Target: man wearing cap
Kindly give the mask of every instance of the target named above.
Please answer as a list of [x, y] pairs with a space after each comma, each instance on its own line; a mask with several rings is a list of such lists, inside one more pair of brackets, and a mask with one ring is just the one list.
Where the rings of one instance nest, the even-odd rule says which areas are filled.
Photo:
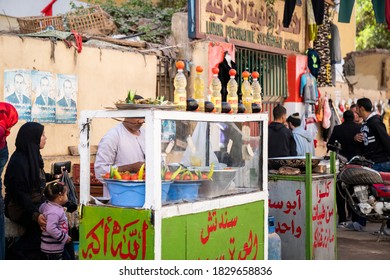
[[307, 152], [308, 153], [315, 155], [315, 151], [313, 138], [311, 134], [301, 126], [301, 120], [299, 114], [300, 113], [294, 113], [287, 118], [287, 122], [289, 127], [292, 131], [293, 137], [295, 141], [296, 144], [297, 156], [305, 156]]

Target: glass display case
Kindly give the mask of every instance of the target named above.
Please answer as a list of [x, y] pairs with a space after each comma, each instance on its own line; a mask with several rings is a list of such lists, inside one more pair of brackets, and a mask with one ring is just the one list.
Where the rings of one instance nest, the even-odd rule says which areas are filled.
[[[139, 217], [152, 215], [153, 219], [145, 218], [145, 222], [154, 226], [148, 227], [153, 233], [149, 245], [145, 246], [143, 254], [134, 259], [210, 259], [214, 258], [249, 259], [265, 259], [267, 255], [267, 219], [268, 214], [267, 165], [267, 114], [216, 114], [153, 109], [117, 110], [82, 111], [80, 121], [80, 201], [84, 209], [80, 225], [80, 257], [87, 259], [117, 259], [117, 255], [91, 254], [91, 230], [96, 229], [97, 223], [96, 219], [102, 215], [123, 219], [123, 212]], [[145, 118], [145, 167], [144, 196], [142, 202], [135, 207], [119, 205], [110, 202], [102, 206], [90, 205], [89, 168], [90, 164], [89, 135], [94, 119], [103, 118], [123, 118], [125, 117]], [[236, 255], [228, 255], [229, 240], [228, 236], [236, 238]], [[171, 250], [171, 246], [177, 245], [177, 237], [181, 240], [182, 250]], [[254, 248], [253, 252], [244, 256], [249, 240]], [[125, 182], [126, 191], [133, 188], [137, 182]], [[172, 235], [172, 228], [177, 233], [183, 233], [179, 237]], [[217, 227], [221, 229], [219, 234], [215, 233]], [[210, 236], [217, 238], [221, 234], [219, 242]], [[187, 223], [196, 219], [196, 224]], [[135, 194], [130, 194], [128, 198], [133, 198]], [[190, 246], [196, 246], [190, 251]], [[212, 228], [211, 222], [216, 223]]]

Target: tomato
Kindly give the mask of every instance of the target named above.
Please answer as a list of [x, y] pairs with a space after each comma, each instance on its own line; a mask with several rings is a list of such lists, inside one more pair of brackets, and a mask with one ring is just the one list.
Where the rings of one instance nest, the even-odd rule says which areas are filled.
[[177, 175], [175, 179], [176, 180], [180, 180], [180, 175]]
[[207, 174], [203, 173], [202, 174], [202, 179], [203, 179], [207, 180], [208, 178]]
[[168, 180], [171, 180], [172, 174], [172, 172], [167, 171], [166, 173], [165, 171], [164, 180], [170, 181]]
[[110, 173], [108, 172], [102, 177], [108, 179], [110, 178]]
[[121, 177], [122, 177], [122, 180], [131, 180], [131, 176], [130, 173], [123, 173]]
[[189, 174], [185, 174], [183, 178], [183, 180], [191, 180], [191, 176]]
[[145, 172], [142, 177], [142, 180], [145, 180], [146, 176]]
[[193, 174], [193, 180], [198, 180], [200, 178], [195, 174]]
[[134, 173], [130, 174], [130, 180], [138, 180], [138, 174]]

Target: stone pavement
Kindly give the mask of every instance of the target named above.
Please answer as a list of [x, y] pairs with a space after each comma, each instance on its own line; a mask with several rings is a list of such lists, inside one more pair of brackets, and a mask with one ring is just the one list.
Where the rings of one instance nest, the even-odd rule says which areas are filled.
[[366, 226], [365, 231], [359, 232], [342, 228], [337, 229], [337, 250], [339, 260], [390, 260], [390, 236], [382, 236], [379, 242], [377, 242], [377, 237], [379, 236], [372, 234], [380, 228], [380, 223], [373, 223], [367, 222]]

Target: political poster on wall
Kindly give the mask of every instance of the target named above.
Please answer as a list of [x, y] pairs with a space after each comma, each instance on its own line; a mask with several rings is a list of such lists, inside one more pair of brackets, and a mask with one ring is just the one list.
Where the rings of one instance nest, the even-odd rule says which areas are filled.
[[44, 123], [71, 124], [75, 124], [77, 119], [77, 97], [78, 87], [76, 75], [56, 74], [49, 72], [35, 70], [17, 69], [11, 70], [4, 70], [4, 101], [12, 104], [17, 109], [20, 120], [33, 121]]
[[19, 119], [29, 121], [31, 120], [31, 93], [32, 89], [31, 84], [31, 70], [16, 69], [14, 70], [4, 70], [4, 98], [5, 102], [11, 103], [16, 109], [18, 111]]

